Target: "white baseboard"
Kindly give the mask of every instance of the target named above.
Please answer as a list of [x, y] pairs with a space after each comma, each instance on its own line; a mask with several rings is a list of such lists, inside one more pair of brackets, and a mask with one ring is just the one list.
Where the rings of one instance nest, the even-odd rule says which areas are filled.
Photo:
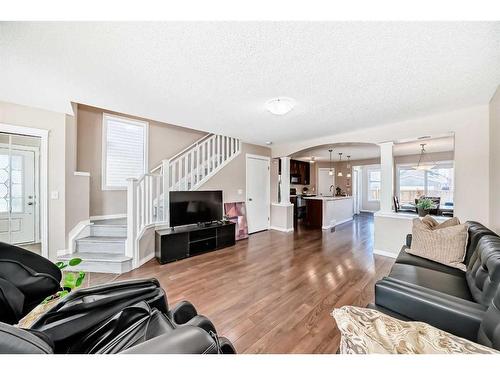
[[375, 254], [392, 258], [397, 258], [398, 253], [389, 252], [389, 251], [373, 249], [373, 254]]
[[90, 216], [90, 219], [91, 221], [96, 220], [102, 220], [113, 219], [117, 219], [126, 218], [127, 216], [127, 214], [113, 214], [109, 215], [106, 215]]
[[373, 213], [373, 214], [379, 211], [373, 210], [364, 210], [360, 209], [359, 211], [361, 212], [368, 213]]
[[152, 253], [141, 259], [140, 259], [136, 268], [140, 267], [141, 266], [155, 257], [155, 253], [153, 251]]
[[353, 220], [352, 216], [351, 218], [348, 218], [335, 223], [335, 225], [323, 226], [322, 225], [322, 230], [328, 230], [333, 228], [339, 225], [349, 222]]
[[81, 221], [72, 228], [68, 234], [68, 245], [67, 243], [68, 248], [64, 250], [68, 252], [65, 253], [60, 255], [67, 255], [73, 253], [74, 247], [74, 243], [84, 229], [89, 225], [90, 225], [90, 220], [84, 220], [82, 221]]
[[70, 249], [63, 249], [61, 250], [57, 250], [57, 257], [59, 257], [72, 254], [72, 250]]
[[270, 226], [269, 229], [278, 231], [283, 232], [289, 233], [294, 231], [294, 230], [293, 226], [292, 228], [283, 228], [274, 226]]

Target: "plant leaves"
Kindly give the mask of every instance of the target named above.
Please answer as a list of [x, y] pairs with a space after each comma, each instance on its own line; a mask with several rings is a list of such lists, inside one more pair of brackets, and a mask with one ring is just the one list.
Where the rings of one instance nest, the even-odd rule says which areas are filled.
[[75, 266], [81, 263], [82, 261], [82, 259], [80, 258], [73, 258], [69, 261], [69, 265], [71, 266]]
[[59, 269], [63, 269], [68, 266], [66, 265], [68, 264], [63, 263], [65, 262], [60, 261], [58, 262], [56, 262], [55, 264]]
[[63, 284], [64, 287], [67, 288], [73, 289], [75, 287], [76, 279], [77, 281], [76, 275], [75, 273], [69, 272], [64, 275]]

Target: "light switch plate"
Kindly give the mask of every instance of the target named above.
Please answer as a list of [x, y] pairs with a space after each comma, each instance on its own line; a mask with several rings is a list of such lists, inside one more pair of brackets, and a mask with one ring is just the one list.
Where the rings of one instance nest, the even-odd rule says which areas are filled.
[[52, 200], [56, 200], [59, 199], [59, 195], [58, 191], [51, 191], [51, 198]]
[[238, 195], [242, 195], [243, 194], [243, 190], [242, 189], [238, 189], [237, 191]]

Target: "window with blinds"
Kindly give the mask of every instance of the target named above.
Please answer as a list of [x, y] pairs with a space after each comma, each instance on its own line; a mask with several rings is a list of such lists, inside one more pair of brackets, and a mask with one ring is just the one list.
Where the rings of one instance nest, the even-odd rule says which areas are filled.
[[148, 124], [147, 122], [105, 114], [103, 116], [103, 134], [102, 187], [103, 190], [125, 190], [127, 187], [127, 178], [137, 178], [146, 173], [147, 167], [147, 152]]

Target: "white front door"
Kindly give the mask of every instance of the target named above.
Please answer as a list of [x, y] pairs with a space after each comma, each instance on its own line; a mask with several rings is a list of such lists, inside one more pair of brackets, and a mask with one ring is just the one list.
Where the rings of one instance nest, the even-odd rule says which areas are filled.
[[35, 193], [35, 152], [26, 150], [10, 149], [0, 146], [0, 241], [15, 244], [31, 242], [35, 242], [35, 204], [36, 200]]
[[318, 185], [317, 194], [321, 196], [330, 196], [335, 194], [335, 171], [336, 170], [332, 169], [334, 175], [330, 175], [330, 168], [318, 168]]
[[270, 209], [270, 159], [265, 157], [254, 156], [246, 154], [246, 185], [248, 233], [252, 233], [269, 229]]

